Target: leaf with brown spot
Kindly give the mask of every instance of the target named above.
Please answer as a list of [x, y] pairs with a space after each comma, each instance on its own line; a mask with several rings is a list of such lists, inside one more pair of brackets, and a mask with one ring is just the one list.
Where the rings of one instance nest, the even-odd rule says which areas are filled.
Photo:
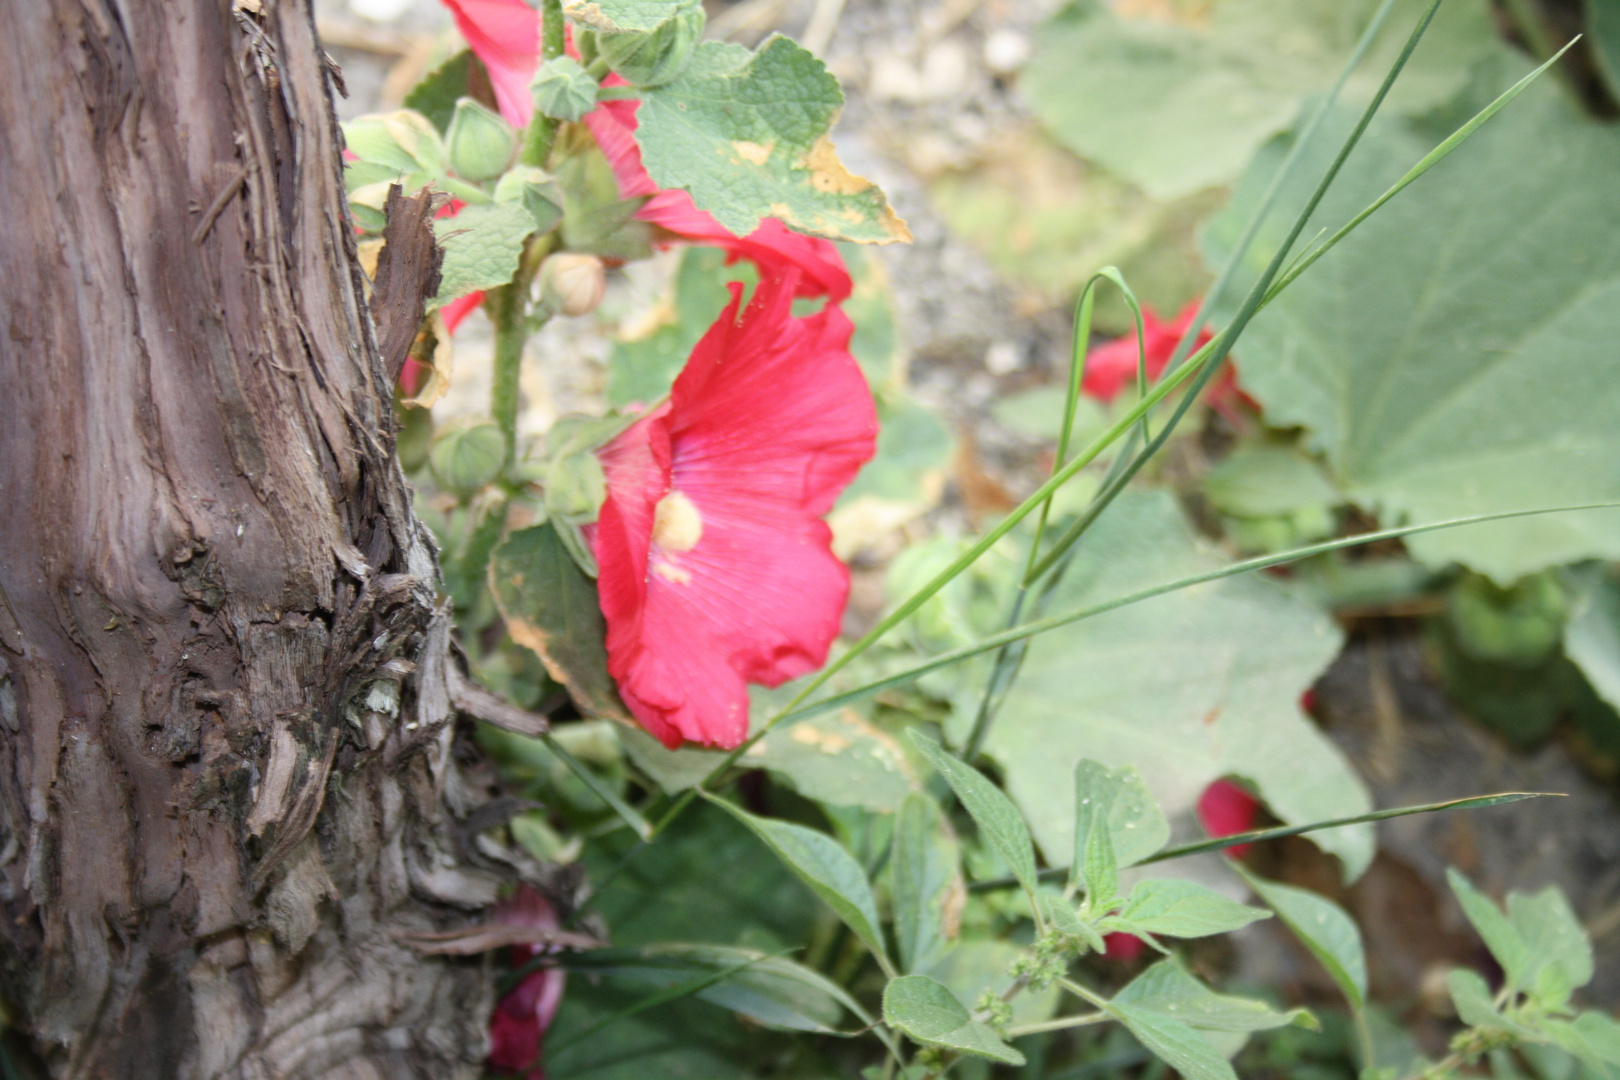
[[607, 671], [606, 630], [594, 583], [578, 568], [550, 523], [514, 531], [493, 551], [489, 570], [491, 591], [513, 639], [538, 654], [552, 678], [566, 688], [583, 715], [635, 724], [619, 698], [615, 683]]

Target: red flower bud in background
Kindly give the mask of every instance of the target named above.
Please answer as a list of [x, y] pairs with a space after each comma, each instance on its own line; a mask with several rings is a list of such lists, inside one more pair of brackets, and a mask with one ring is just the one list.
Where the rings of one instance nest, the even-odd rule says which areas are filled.
[[[1137, 337], [1134, 328], [1130, 333], [1090, 350], [1087, 355], [1082, 387], [1087, 395], [1105, 403], [1112, 401], [1125, 386], [1134, 384], [1138, 365]], [[1199, 300], [1188, 302], [1172, 322], [1163, 322], [1149, 305], [1142, 305], [1144, 355], [1147, 377], [1152, 381], [1163, 373], [1180, 340], [1196, 316]], [[1238, 387], [1232, 361], [1228, 357], [1223, 370], [1206, 389], [1209, 405], [1233, 419], [1238, 402], [1254, 404]], [[1188, 355], [1204, 345], [1213, 337], [1212, 331], [1207, 328], [1201, 330]]]
[[[505, 1073], [521, 1074], [525, 1080], [544, 1080], [544, 1071], [540, 1063], [540, 1054], [544, 1036], [559, 1006], [566, 981], [566, 972], [560, 968], [549, 967], [535, 970], [498, 1001], [490, 1020], [491, 1049], [486, 1060], [489, 1067]], [[543, 895], [529, 885], [521, 885], [512, 899], [496, 905], [492, 912], [493, 920], [552, 930], [560, 929], [556, 913]], [[510, 947], [509, 958], [514, 968], [520, 968], [548, 949], [543, 945], [519, 945]]]

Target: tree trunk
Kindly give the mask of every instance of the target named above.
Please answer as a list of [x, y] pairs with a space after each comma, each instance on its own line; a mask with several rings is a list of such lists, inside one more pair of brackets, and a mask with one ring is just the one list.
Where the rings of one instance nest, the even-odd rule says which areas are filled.
[[[494, 899], [503, 871], [477, 833], [482, 801], [454, 752], [448, 609], [437, 600], [435, 558], [393, 454], [389, 382], [377, 341], [401, 339], [369, 316], [342, 194], [340, 144], [309, 0], [11, 0], [0, 9], [0, 390], [0, 866], [3, 1007], [56, 1077], [474, 1077], [492, 990], [480, 961], [417, 954], [405, 938], [464, 925]], [[427, 209], [423, 199], [409, 207], [419, 253]], [[416, 274], [414, 318], [429, 267]]]

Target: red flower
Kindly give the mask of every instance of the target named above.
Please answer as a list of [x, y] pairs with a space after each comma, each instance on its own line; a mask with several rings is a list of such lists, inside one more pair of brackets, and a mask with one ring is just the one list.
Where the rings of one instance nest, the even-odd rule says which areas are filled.
[[[1135, 382], [1138, 361], [1137, 338], [1134, 328], [1130, 333], [1088, 351], [1082, 385], [1085, 394], [1108, 403], [1126, 386]], [[1149, 305], [1143, 305], [1144, 350], [1146, 371], [1150, 380], [1156, 379], [1164, 370], [1175, 350], [1176, 346], [1196, 315], [1198, 300], [1188, 303], [1170, 323], [1163, 322]], [[1236, 400], [1250, 401], [1237, 386], [1232, 361], [1228, 358], [1225, 368], [1208, 387], [1208, 400], [1211, 406], [1230, 416]], [[1206, 326], [1199, 334], [1189, 354], [1207, 343], [1214, 335]]]
[[[1262, 805], [1248, 790], [1229, 780], [1221, 779], [1213, 782], [1205, 790], [1198, 801], [1197, 812], [1202, 824], [1211, 837], [1226, 837], [1255, 829]], [[1225, 849], [1225, 853], [1231, 858], [1240, 858], [1250, 848], [1246, 843]]]
[[[768, 219], [746, 237], [737, 237], [706, 212], [698, 209], [684, 190], [660, 190], [643, 167], [635, 136], [637, 100], [605, 102], [584, 118], [614, 171], [622, 198], [650, 197], [636, 216], [675, 235], [676, 239], [726, 248], [731, 260], [748, 257], [764, 271], [774, 267], [795, 266], [800, 272], [798, 296], [827, 296], [834, 304], [848, 297], [852, 283], [834, 244], [794, 232], [775, 219]], [[469, 46], [488, 69], [502, 116], [520, 128], [527, 124], [535, 106], [527, 88], [538, 64], [540, 15], [523, 0], [444, 0]], [[625, 85], [624, 80], [610, 74], [603, 85]]]
[[[486, 1062], [500, 1072], [523, 1074], [524, 1080], [544, 1080], [544, 1072], [539, 1062], [541, 1044], [560, 1003], [567, 973], [560, 968], [538, 968], [498, 1001], [490, 1021], [491, 1048]], [[556, 914], [544, 896], [532, 887], [523, 884], [512, 899], [496, 905], [492, 913], [494, 920], [553, 930], [560, 928]], [[520, 945], [511, 947], [509, 955], [514, 968], [519, 968], [548, 949], [542, 945]]]
[[804, 319], [790, 313], [800, 276], [791, 268], [765, 275], [740, 320], [741, 286], [732, 285], [733, 300], [694, 351], [668, 398], [600, 451], [609, 493], [590, 536], [599, 565], [600, 604], [607, 623], [608, 666], [628, 707], [645, 728], [673, 749], [684, 740], [729, 748], [741, 743], [749, 728], [746, 682], [774, 686], [822, 666], [839, 625], [849, 586], [848, 571], [830, 551], [830, 530], [821, 518], [875, 450], [876, 412], [866, 381], [848, 348], [852, 325], [834, 304]]

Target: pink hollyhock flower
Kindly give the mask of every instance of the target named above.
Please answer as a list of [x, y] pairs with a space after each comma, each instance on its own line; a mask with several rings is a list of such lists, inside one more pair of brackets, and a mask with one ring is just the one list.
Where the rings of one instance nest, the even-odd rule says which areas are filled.
[[850, 583], [847, 568], [830, 552], [831, 531], [821, 518], [875, 450], [877, 417], [866, 379], [848, 350], [852, 324], [834, 304], [805, 319], [791, 315], [799, 274], [792, 268], [766, 274], [740, 319], [741, 285], [731, 285], [733, 300], [695, 349], [668, 397], [598, 452], [607, 477], [607, 498], [589, 535], [599, 566], [600, 605], [607, 624], [608, 666], [630, 711], [648, 731], [673, 749], [686, 740], [731, 749], [744, 739], [749, 729], [747, 682], [775, 686], [820, 667], [838, 630]]
[[[1211, 837], [1219, 838], [1250, 831], [1256, 827], [1262, 805], [1248, 790], [1230, 780], [1220, 779], [1210, 784], [1201, 795], [1197, 807], [1197, 812], [1202, 824]], [[1250, 845], [1242, 844], [1225, 849], [1225, 854], [1233, 858], [1241, 858], [1248, 850]]]
[[[486, 1060], [490, 1067], [502, 1072], [521, 1074], [525, 1080], [544, 1080], [544, 1071], [539, 1062], [542, 1041], [560, 1003], [567, 972], [555, 967], [535, 970], [498, 1001], [490, 1021], [491, 1048]], [[554, 910], [543, 895], [528, 885], [522, 885], [512, 899], [496, 905], [492, 913], [494, 921], [513, 923], [553, 931], [559, 929], [559, 922]], [[520, 968], [549, 948], [544, 945], [519, 945], [510, 947], [509, 955], [513, 968]]]
[[[722, 247], [732, 260], [748, 257], [762, 269], [790, 265], [800, 270], [798, 296], [826, 296], [835, 304], [849, 296], [852, 284], [835, 244], [796, 233], [775, 219], [767, 219], [746, 237], [738, 237], [706, 212], [698, 209], [686, 191], [660, 189], [643, 167], [636, 136], [638, 100], [605, 102], [584, 118], [613, 169], [622, 199], [649, 197], [635, 216], [674, 235], [676, 239]], [[523, 0], [442, 0], [451, 11], [465, 40], [489, 71], [502, 116], [520, 128], [528, 124], [534, 108], [528, 87], [538, 64], [540, 15]], [[610, 74], [603, 85], [625, 85], [624, 80]]]
[[[1138, 358], [1135, 328], [1130, 333], [1088, 351], [1082, 384], [1083, 392], [1105, 403], [1113, 400], [1125, 386], [1133, 384], [1136, 377]], [[1164, 371], [1178, 343], [1196, 315], [1198, 300], [1190, 301], [1169, 323], [1161, 320], [1151, 306], [1143, 305], [1144, 355], [1149, 380], [1155, 379]], [[1211, 406], [1230, 416], [1238, 399], [1253, 404], [1238, 387], [1232, 361], [1228, 357], [1225, 368], [1208, 387], [1207, 396]], [[1213, 337], [1212, 331], [1206, 327], [1199, 334], [1191, 351], [1201, 347]]]

